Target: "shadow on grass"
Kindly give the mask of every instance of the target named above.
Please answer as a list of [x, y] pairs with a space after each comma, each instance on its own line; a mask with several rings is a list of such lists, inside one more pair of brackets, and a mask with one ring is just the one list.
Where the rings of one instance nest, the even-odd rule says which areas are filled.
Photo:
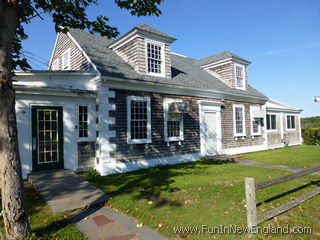
[[202, 159], [196, 162], [184, 163], [175, 165], [161, 166], [135, 171], [133, 172], [110, 175], [106, 177], [98, 177], [90, 182], [97, 187], [107, 192], [108, 195], [113, 196], [117, 196], [123, 194], [131, 194], [138, 200], [154, 201], [154, 207], [162, 207], [166, 205], [174, 206], [178, 207], [184, 205], [182, 203], [168, 199], [161, 194], [163, 192], [171, 192], [169, 193], [180, 191], [181, 189], [177, 187], [173, 187], [174, 181], [175, 183], [174, 177], [178, 176], [182, 176], [190, 174], [195, 174], [194, 170], [199, 168], [201, 175], [201, 169], [205, 169], [209, 165], [220, 165], [235, 162], [231, 160]]
[[320, 186], [320, 180], [316, 180], [318, 181], [312, 181], [308, 183], [303, 185], [290, 190], [280, 194], [267, 199], [258, 203], [257, 202], [257, 207], [262, 205], [263, 204], [271, 202], [278, 199], [286, 196], [290, 194], [306, 188], [310, 186], [315, 185]]

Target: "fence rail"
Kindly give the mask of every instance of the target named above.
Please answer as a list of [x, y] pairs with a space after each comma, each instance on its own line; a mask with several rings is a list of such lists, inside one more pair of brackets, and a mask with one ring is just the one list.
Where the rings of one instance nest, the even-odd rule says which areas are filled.
[[261, 216], [257, 216], [256, 191], [261, 189], [285, 182], [307, 175], [316, 172], [320, 171], [320, 166], [307, 169], [288, 175], [267, 181], [259, 184], [255, 184], [254, 178], [245, 178], [246, 203], [247, 213], [247, 224], [250, 229], [253, 234], [257, 226], [257, 225], [263, 221], [270, 219], [290, 209], [295, 207], [305, 201], [315, 196], [320, 193], [320, 187], [318, 187], [308, 193], [301, 196], [265, 213]]

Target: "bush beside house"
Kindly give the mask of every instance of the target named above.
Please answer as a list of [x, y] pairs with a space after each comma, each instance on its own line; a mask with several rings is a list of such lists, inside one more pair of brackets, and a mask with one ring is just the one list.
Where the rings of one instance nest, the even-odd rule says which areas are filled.
[[302, 135], [304, 142], [304, 144], [309, 145], [320, 145], [320, 128], [306, 128], [302, 129]]

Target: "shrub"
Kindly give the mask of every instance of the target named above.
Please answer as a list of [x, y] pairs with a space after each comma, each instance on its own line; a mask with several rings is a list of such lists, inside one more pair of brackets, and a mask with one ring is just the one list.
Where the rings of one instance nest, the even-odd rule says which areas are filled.
[[92, 167], [90, 168], [88, 168], [83, 174], [84, 177], [88, 180], [92, 180], [96, 179], [100, 176], [101, 176], [99, 172], [95, 169]]
[[320, 128], [306, 128], [302, 129], [302, 135], [304, 142], [304, 144], [309, 145], [320, 145]]

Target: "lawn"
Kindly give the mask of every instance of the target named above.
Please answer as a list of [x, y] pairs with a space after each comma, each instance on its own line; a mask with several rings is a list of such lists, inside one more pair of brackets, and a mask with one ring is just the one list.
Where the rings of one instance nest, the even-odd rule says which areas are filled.
[[[280, 170], [237, 165], [232, 163], [224, 164], [218, 163], [212, 160], [200, 160], [202, 161], [171, 166], [157, 167], [139, 171], [96, 178], [90, 181], [111, 196], [109, 203], [111, 207], [115, 208], [124, 213], [135, 218], [140, 222], [158, 231], [165, 236], [172, 239], [247, 239], [248, 235], [222, 235], [174, 233], [173, 228], [182, 226], [199, 227], [203, 225], [214, 226], [223, 226], [235, 225], [242, 227], [246, 226], [246, 216], [244, 188], [244, 178], [249, 176], [255, 178], [257, 183], [288, 174], [288, 172]], [[272, 220], [263, 223], [262, 227], [270, 224], [274, 226], [285, 226], [289, 223], [289, 227], [302, 226], [312, 227], [313, 233], [309, 235], [277, 235], [277, 239], [320, 239], [320, 225], [319, 207], [320, 195], [312, 199]], [[260, 214], [265, 211], [277, 206], [318, 186], [320, 182], [311, 182], [311, 180], [319, 180], [318, 176], [308, 176], [258, 191], [257, 196], [258, 202], [268, 202], [258, 208]], [[270, 239], [275, 236], [259, 234], [256, 239]], [[276, 200], [270, 202], [271, 198]]]
[[251, 153], [241, 155], [242, 159], [255, 161], [270, 164], [286, 165], [289, 166], [303, 168], [308, 168], [320, 165], [320, 146], [310, 145], [300, 145], [302, 146], [289, 147]]
[[[80, 240], [85, 239], [81, 233], [77, 229], [68, 219], [71, 212], [65, 212], [53, 214], [50, 208], [37, 192], [34, 189], [32, 185], [26, 184], [25, 194], [26, 196], [27, 209], [29, 216], [29, 220], [32, 232], [30, 239], [35, 240], [41, 239], [46, 240]], [[4, 232], [2, 219], [0, 219], [0, 231]], [[0, 199], [0, 209], [1, 207], [1, 197]]]

